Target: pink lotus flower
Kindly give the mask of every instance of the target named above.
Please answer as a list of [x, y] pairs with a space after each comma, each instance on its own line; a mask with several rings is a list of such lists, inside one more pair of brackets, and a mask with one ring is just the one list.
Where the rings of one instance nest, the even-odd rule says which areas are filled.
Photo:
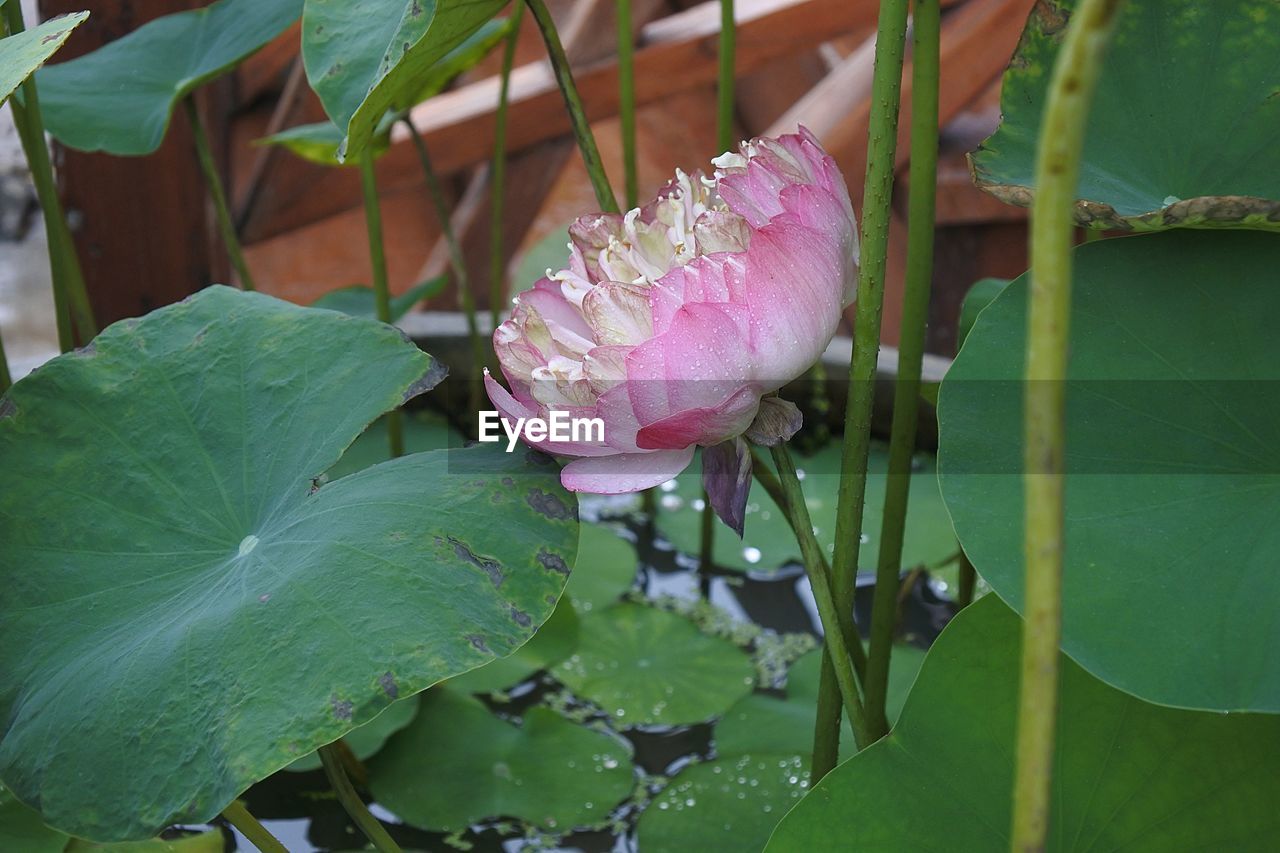
[[843, 178], [816, 139], [803, 127], [797, 135], [755, 139], [715, 159], [714, 177], [679, 172], [652, 203], [624, 214], [582, 216], [571, 228], [569, 268], [548, 275], [518, 297], [512, 316], [495, 331], [493, 341], [510, 393], [486, 372], [485, 381], [491, 401], [510, 423], [564, 409], [573, 417], [598, 417], [604, 421], [604, 441], [528, 442], [549, 453], [576, 458], [563, 468], [562, 481], [569, 490], [609, 494], [638, 491], [670, 480], [690, 464], [697, 446], [705, 447], [703, 471], [715, 510], [740, 533], [750, 474], [750, 456], [743, 436], [765, 445], [787, 439], [801, 426], [798, 409], [771, 394], [812, 367], [835, 333], [843, 308], [853, 300], [857, 255], [856, 223]]

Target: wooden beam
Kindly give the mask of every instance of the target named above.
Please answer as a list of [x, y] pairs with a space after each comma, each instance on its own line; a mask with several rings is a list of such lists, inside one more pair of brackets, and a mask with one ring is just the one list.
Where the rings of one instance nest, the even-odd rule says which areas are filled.
[[[737, 7], [737, 73], [745, 74], [778, 57], [809, 51], [828, 38], [875, 24], [876, 0], [739, 0]], [[709, 1], [649, 24], [640, 31], [635, 62], [637, 103], [645, 104], [713, 82], [717, 74], [718, 0]], [[487, 159], [488, 146], [478, 141], [491, 139], [499, 80], [490, 77], [435, 97], [414, 109], [414, 122], [431, 149], [440, 173], [449, 173]], [[358, 203], [358, 179], [349, 171], [316, 168], [281, 171], [246, 226], [246, 240], [255, 241], [333, 214]], [[508, 149], [514, 151], [569, 132], [569, 124], [549, 66], [543, 61], [516, 68], [512, 73]], [[611, 59], [574, 70], [589, 118], [596, 121], [617, 114], [617, 66]], [[398, 126], [390, 149], [379, 162], [380, 185], [389, 188], [417, 179], [419, 168], [406, 131]]]

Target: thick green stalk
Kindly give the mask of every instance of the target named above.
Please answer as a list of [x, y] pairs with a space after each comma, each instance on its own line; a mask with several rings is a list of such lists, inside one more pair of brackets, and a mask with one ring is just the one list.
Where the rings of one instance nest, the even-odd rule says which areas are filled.
[[1025, 580], [1021, 673], [1011, 848], [1016, 851], [1042, 851], [1048, 832], [1058, 706], [1064, 519], [1065, 378], [1067, 369], [1071, 288], [1071, 251], [1074, 234], [1073, 212], [1088, 111], [1121, 0], [1081, 0], [1072, 14], [1052, 74], [1039, 135], [1030, 248], [1031, 261], [1024, 400]]
[[719, 39], [717, 134], [718, 149], [722, 152], [730, 150], [733, 145], [734, 91], [735, 77], [735, 43], [736, 35], [734, 5], [734, 0], [720, 0], [721, 24]]
[[339, 802], [376, 849], [382, 853], [402, 853], [401, 849], [390, 836], [385, 828], [371, 813], [354, 788], [343, 767], [341, 755], [331, 743], [318, 750], [326, 775], [337, 796]]
[[287, 848], [277, 839], [255, 818], [248, 811], [244, 804], [240, 800], [235, 800], [222, 811], [221, 815], [251, 843], [264, 853], [288, 853]]
[[938, 132], [940, 0], [915, 0], [913, 22], [912, 112], [907, 264], [899, 343], [899, 368], [895, 386], [887, 481], [871, 625], [867, 673], [864, 686], [869, 729], [873, 739], [888, 733], [886, 702], [891, 650], [898, 613], [897, 601], [906, 518], [919, 411], [919, 395], [929, 307], [933, 261]]
[[607, 176], [578, 92], [572, 76], [570, 65], [552, 19], [543, 0], [525, 0], [542, 35], [555, 76], [563, 97], [575, 137], [598, 202], [603, 212], [618, 213], [619, 208]]
[[625, 197], [627, 209], [638, 206], [638, 176], [636, 135], [634, 69], [634, 37], [632, 27], [632, 17], [631, 0], [617, 0], [617, 45], [619, 92], [619, 115], [621, 127], [625, 181]]
[[832, 592], [823, 568], [821, 549], [814, 535], [811, 521], [794, 464], [785, 441], [771, 448], [785, 500], [786, 508], [801, 550], [804, 566], [817, 607], [824, 636], [824, 644], [832, 664], [831, 668], [847, 715], [850, 721], [858, 749], [868, 744], [865, 717], [849, 650], [842, 633]]
[[[95, 336], [97, 332], [82, 271], [71, 234], [66, 222], [58, 195], [46, 141], [35, 78], [31, 75], [22, 84], [22, 100], [11, 98], [9, 103], [42, 211], [45, 224], [60, 349], [65, 352], [75, 347], [77, 332], [80, 340], [86, 342]], [[5, 23], [9, 34], [17, 34], [25, 29], [20, 2], [4, 3], [3, 10]]]
[[491, 188], [490, 273], [490, 303], [491, 329], [497, 329], [507, 298], [503, 235], [507, 156], [506, 147], [509, 83], [524, 10], [524, 6], [517, 2], [512, 15], [512, 27], [504, 46], [500, 78], [499, 101], [495, 115], [494, 148]]
[[415, 146], [424, 175], [430, 198], [448, 250], [451, 268], [467, 321], [472, 355], [472, 375], [468, 381], [469, 393], [468, 405], [471, 412], [477, 409], [479, 400], [479, 375], [487, 360], [485, 345], [479, 331], [476, 307], [464, 256], [453, 228], [450, 210], [438, 177], [434, 170], [425, 142], [417, 132], [411, 118], [407, 115], [402, 119]]
[[[367, 152], [360, 157], [361, 182], [371, 263], [372, 283], [377, 318], [387, 324], [391, 323], [390, 296], [381, 216], [374, 163], [374, 154]], [[392, 458], [404, 455], [402, 414], [397, 408], [387, 414], [389, 453]]]
[[214, 205], [216, 221], [220, 236], [243, 289], [250, 292], [256, 289], [247, 264], [244, 258], [224, 190], [223, 183], [213, 156], [205, 127], [192, 94], [188, 94], [182, 101], [191, 127], [198, 161]]
[[698, 566], [699, 586], [701, 596], [706, 599], [710, 599], [711, 572], [714, 559], [714, 541], [716, 516], [708, 493], [704, 486], [702, 493], [703, 506], [701, 513], [699, 562]]
[[[845, 418], [832, 580], [838, 611], [851, 619], [861, 539], [875, 374], [879, 345], [901, 83], [908, 0], [881, 0], [875, 48], [869, 130], [867, 168], [862, 209], [861, 250], [853, 349], [849, 372], [850, 382]], [[830, 670], [824, 668], [820, 684], [817, 729], [832, 730], [831, 719], [840, 714]], [[839, 752], [826, 749], [815, 766], [813, 776], [819, 778], [835, 766]]]
[[8, 365], [2, 339], [0, 339], [0, 395], [4, 394], [12, 384], [12, 377]]

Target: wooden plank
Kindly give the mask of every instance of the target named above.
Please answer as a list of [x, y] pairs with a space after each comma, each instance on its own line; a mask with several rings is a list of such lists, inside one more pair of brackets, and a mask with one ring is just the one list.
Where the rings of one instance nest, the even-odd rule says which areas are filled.
[[[827, 38], [874, 24], [877, 6], [874, 0], [738, 0], [737, 70], [744, 75], [776, 58], [810, 50]], [[639, 34], [636, 61], [637, 102], [644, 105], [713, 82], [716, 76], [719, 0], [708, 1], [645, 26]], [[491, 139], [499, 80], [490, 77], [437, 96], [414, 110], [414, 122], [431, 149], [440, 173], [448, 173], [480, 162], [488, 156], [487, 146], [476, 141]], [[358, 180], [351, 172], [315, 169], [279, 176], [246, 226], [246, 239], [254, 241], [324, 217], [358, 203]], [[508, 134], [512, 152], [569, 132], [569, 123], [548, 64], [527, 64], [513, 71]], [[612, 59], [576, 69], [575, 75], [589, 117], [596, 121], [617, 114], [617, 68]], [[416, 179], [419, 168], [404, 128], [396, 128], [391, 148], [380, 162], [382, 186], [390, 188]]]
[[[178, 109], [161, 148], [150, 156], [121, 158], [99, 153], [85, 153], [55, 145], [58, 183], [82, 265], [93, 310], [100, 327], [126, 317], [138, 316], [183, 298], [228, 275], [225, 255], [213, 237], [206, 190], [194, 153], [192, 137], [183, 111]], [[73, 33], [56, 58], [61, 62], [80, 56], [124, 35], [156, 17], [204, 5], [200, 0], [131, 0], [127, 3], [94, 3], [91, 17]], [[84, 9], [85, 0], [40, 0], [41, 19]]]

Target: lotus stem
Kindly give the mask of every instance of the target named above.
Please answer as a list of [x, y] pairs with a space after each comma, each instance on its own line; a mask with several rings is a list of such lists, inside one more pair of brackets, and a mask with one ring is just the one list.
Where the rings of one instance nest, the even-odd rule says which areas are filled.
[[933, 261], [938, 135], [940, 0], [915, 0], [913, 17], [911, 147], [906, 281], [900, 329], [898, 374], [895, 385], [887, 481], [869, 643], [867, 674], [864, 684], [868, 725], [873, 739], [889, 733], [886, 704], [891, 651], [898, 617], [898, 588], [919, 411], [919, 395], [929, 307]]
[[467, 320], [472, 356], [472, 375], [468, 384], [468, 411], [476, 411], [479, 403], [479, 374], [487, 359], [484, 343], [479, 331], [477, 313], [465, 259], [453, 228], [451, 214], [439, 179], [435, 171], [425, 142], [417, 132], [411, 118], [406, 114], [402, 119], [415, 146], [424, 175], [432, 205], [437, 216], [448, 251], [451, 266], [461, 303]]
[[734, 0], [720, 0], [721, 24], [718, 47], [718, 81], [717, 138], [719, 152], [731, 151], [733, 144], [733, 133], [735, 70], [735, 50], [736, 32], [734, 8]]
[[1064, 522], [1065, 379], [1067, 370], [1071, 288], [1071, 251], [1074, 234], [1073, 209], [1089, 108], [1121, 0], [1082, 0], [1073, 11], [1053, 70], [1039, 136], [1030, 248], [1031, 261], [1024, 400], [1025, 578], [1021, 674], [1011, 848], [1016, 851], [1043, 851], [1048, 831], [1058, 705]]
[[[360, 158], [360, 172], [371, 264], [372, 286], [374, 291], [376, 316], [383, 323], [391, 324], [390, 296], [382, 224], [373, 153], [367, 150]], [[403, 425], [401, 412], [397, 409], [387, 413], [389, 454], [393, 458], [404, 455]]]
[[[58, 336], [61, 352], [74, 348], [78, 334], [80, 342], [88, 342], [97, 332], [85, 282], [71, 233], [67, 225], [57, 191], [48, 150], [35, 79], [33, 74], [22, 83], [23, 99], [11, 98], [9, 102], [45, 222]], [[9, 34], [14, 35], [25, 29], [20, 2], [3, 3], [4, 20]]]
[[250, 292], [256, 289], [247, 264], [244, 258], [225, 193], [222, 180], [213, 157], [206, 129], [192, 94], [188, 94], [182, 101], [192, 132], [198, 161], [214, 205], [215, 217], [220, 236], [243, 289]]
[[813, 533], [812, 524], [793, 461], [784, 441], [771, 449], [785, 501], [786, 508], [801, 551], [805, 570], [814, 596], [824, 637], [824, 644], [831, 661], [831, 668], [847, 715], [854, 733], [855, 741], [859, 748], [868, 744], [866, 724], [861, 697], [856, 684], [852, 659], [837, 617], [836, 605], [828, 579], [823, 570], [823, 561], [820, 547]]
[[699, 588], [702, 598], [710, 600], [711, 574], [714, 556], [715, 515], [708, 492], [704, 486], [702, 490], [703, 506], [701, 512], [699, 564], [698, 566]]
[[636, 135], [634, 69], [634, 37], [632, 27], [632, 15], [631, 0], [617, 0], [617, 54], [619, 85], [619, 114], [621, 129], [625, 182], [625, 199], [628, 210], [638, 205], [638, 179]]
[[12, 377], [9, 368], [3, 344], [2, 338], [0, 338], [0, 395], [4, 394], [12, 384]]
[[288, 853], [288, 849], [256, 819], [249, 812], [243, 803], [239, 800], [235, 800], [220, 813], [225, 819], [262, 853]]
[[326, 775], [340, 803], [349, 815], [376, 849], [382, 853], [402, 853], [401, 849], [390, 836], [385, 828], [369, 810], [354, 788], [343, 766], [341, 755], [331, 744], [319, 748], [318, 752]]
[[[853, 352], [849, 370], [850, 384], [846, 408], [836, 526], [832, 584], [839, 614], [852, 614], [862, 531], [875, 373], [879, 346], [901, 84], [908, 0], [883, 0], [880, 5], [874, 59], [866, 180], [862, 208], [861, 249]], [[817, 726], [831, 729], [830, 718], [839, 714], [830, 670], [824, 669], [820, 684]], [[839, 750], [827, 749], [815, 765], [813, 777], [818, 779], [836, 765]]]
[[490, 273], [490, 304], [491, 328], [497, 330], [508, 297], [505, 272], [503, 230], [507, 158], [506, 143], [509, 96], [509, 84], [525, 6], [517, 2], [512, 14], [512, 25], [504, 47], [500, 77], [499, 100], [495, 116], [494, 147], [491, 188]]
[[573, 131], [598, 202], [603, 212], [616, 213], [620, 211], [606, 173], [579, 94], [573, 79], [570, 65], [552, 19], [543, 0], [525, 0], [537, 24], [544, 41], [553, 70], [570, 118]]

